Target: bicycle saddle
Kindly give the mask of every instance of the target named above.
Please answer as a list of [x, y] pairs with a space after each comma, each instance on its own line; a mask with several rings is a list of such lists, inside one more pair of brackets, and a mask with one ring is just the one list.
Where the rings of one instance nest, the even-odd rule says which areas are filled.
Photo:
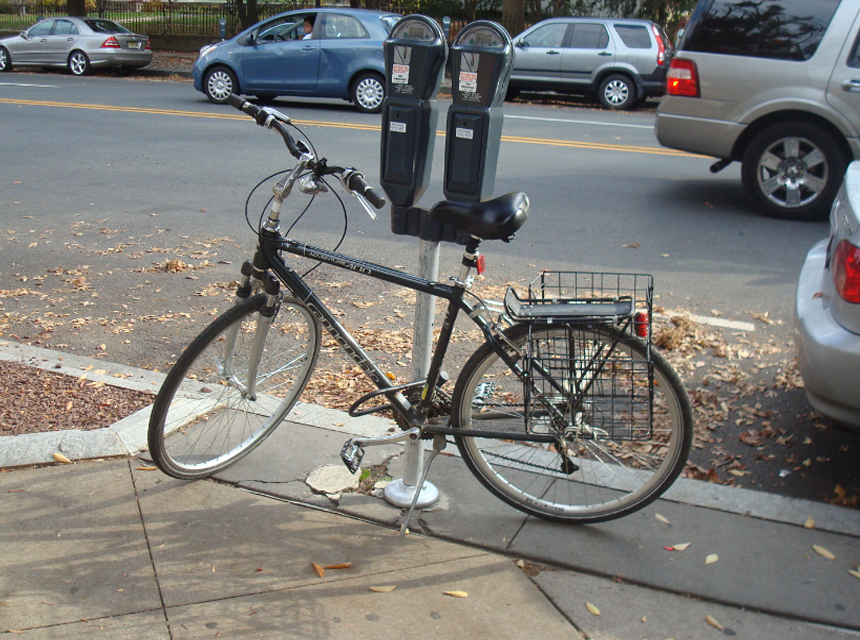
[[482, 240], [493, 240], [498, 239], [510, 242], [516, 232], [527, 220], [530, 205], [528, 196], [521, 192], [513, 192], [485, 202], [464, 202], [440, 201], [431, 208], [429, 214], [431, 219], [448, 224]]

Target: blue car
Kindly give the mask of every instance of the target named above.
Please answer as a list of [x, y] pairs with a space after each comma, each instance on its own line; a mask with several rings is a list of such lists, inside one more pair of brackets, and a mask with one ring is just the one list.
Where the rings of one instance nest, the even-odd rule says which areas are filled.
[[225, 103], [230, 93], [253, 95], [261, 99], [283, 96], [298, 96], [340, 98], [353, 102], [360, 111], [371, 113], [380, 112], [385, 91], [383, 42], [401, 15], [360, 9], [338, 8], [323, 8], [292, 11], [280, 14], [257, 24], [228, 40], [202, 48], [193, 68], [194, 87], [216, 103]]

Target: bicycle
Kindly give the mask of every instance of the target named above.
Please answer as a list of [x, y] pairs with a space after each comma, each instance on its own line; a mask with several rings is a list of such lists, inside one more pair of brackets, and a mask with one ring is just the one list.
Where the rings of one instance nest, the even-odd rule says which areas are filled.
[[[470, 290], [473, 270], [482, 271], [481, 241], [510, 240], [528, 217], [529, 203], [525, 193], [511, 193], [483, 203], [437, 202], [429, 216], [468, 234], [459, 273], [450, 285], [424, 280], [408, 273], [291, 239], [280, 233], [281, 207], [295, 185], [310, 195], [327, 191], [326, 176], [332, 176], [371, 213], [386, 203], [357, 170], [328, 164], [290, 134], [288, 116], [232, 96], [228, 103], [280, 135], [297, 164], [274, 186], [266, 223], [261, 215], [253, 259], [243, 264], [234, 306], [211, 323], [181, 354], [165, 379], [153, 406], [149, 430], [149, 451], [156, 465], [170, 477], [192, 479], [210, 476], [249, 454], [282, 422], [300, 396], [316, 364], [323, 327], [376, 387], [349, 407], [352, 417], [391, 410], [401, 431], [375, 438], [352, 438], [344, 444], [340, 457], [353, 473], [359, 468], [365, 447], [418, 439], [434, 440], [419, 487], [434, 457], [452, 438], [469, 470], [495, 496], [525, 513], [561, 523], [593, 523], [624, 516], [644, 507], [662, 494], [682, 472], [692, 440], [692, 415], [689, 400], [679, 377], [651, 343], [652, 279], [648, 275], [563, 272], [542, 272], [522, 298], [509, 287], [502, 311], [494, 311]], [[426, 378], [395, 386], [285, 259], [288, 253], [445, 299], [447, 309]], [[460, 312], [475, 322], [485, 340], [465, 363], [450, 394], [442, 365]]]

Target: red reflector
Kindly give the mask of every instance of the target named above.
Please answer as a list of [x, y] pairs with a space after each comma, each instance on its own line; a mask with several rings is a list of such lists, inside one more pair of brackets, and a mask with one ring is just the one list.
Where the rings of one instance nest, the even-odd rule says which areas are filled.
[[145, 47], [145, 50], [151, 50], [151, 44], [149, 39], [147, 39]]
[[832, 267], [833, 279], [837, 293], [846, 301], [852, 303], [860, 303], [860, 248], [852, 244], [847, 240], [842, 240], [837, 246], [834, 254]]
[[649, 334], [649, 330], [650, 318], [648, 312], [637, 312], [634, 317], [634, 324], [636, 335], [642, 338], [647, 338]]
[[120, 44], [114, 36], [110, 36], [101, 46], [101, 48], [120, 48]]
[[699, 97], [699, 85], [697, 68], [694, 62], [689, 60], [674, 58], [671, 62], [667, 77], [667, 83], [666, 90], [669, 95], [692, 97]]
[[479, 275], [483, 274], [485, 270], [485, 255], [479, 255], [476, 260], [476, 270]]

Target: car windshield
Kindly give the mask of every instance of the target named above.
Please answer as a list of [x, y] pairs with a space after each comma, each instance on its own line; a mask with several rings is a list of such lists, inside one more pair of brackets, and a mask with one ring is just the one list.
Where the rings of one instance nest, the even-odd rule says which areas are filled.
[[130, 30], [110, 20], [98, 19], [88, 19], [83, 21], [94, 31], [98, 33], [114, 34], [119, 33], [132, 33]]
[[383, 24], [388, 32], [390, 33], [396, 23], [400, 20], [402, 16], [394, 14], [390, 15], [383, 15], [380, 19]]

